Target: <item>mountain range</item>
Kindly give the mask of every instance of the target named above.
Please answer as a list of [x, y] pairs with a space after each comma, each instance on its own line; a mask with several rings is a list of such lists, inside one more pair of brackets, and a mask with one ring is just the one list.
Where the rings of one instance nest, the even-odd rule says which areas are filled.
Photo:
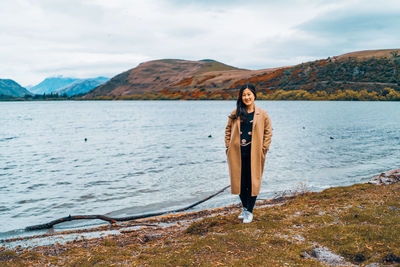
[[311, 93], [316, 92], [323, 92], [332, 93], [338, 90], [351, 90], [358, 91], [365, 90], [369, 92], [382, 90], [388, 87], [400, 92], [400, 49], [386, 49], [384, 50], [370, 50], [354, 52], [291, 66], [257, 70], [251, 70], [241, 69], [212, 60], [193, 61], [174, 59], [155, 60], [139, 64], [136, 68], [131, 69], [115, 76], [105, 83], [88, 92], [83, 98], [87, 99], [108, 97], [109, 98], [121, 98], [146, 94], [157, 94], [167, 96], [177, 96], [184, 99], [205, 94], [215, 93], [221, 95], [225, 99], [229, 99], [236, 94], [237, 88], [246, 83], [252, 83], [262, 92], [269, 94], [277, 90], [289, 91], [294, 90], [303, 90]]
[[29, 86], [30, 90], [21, 86], [13, 80], [7, 79], [0, 79], [0, 96], [9, 97], [23, 97], [27, 95], [57, 94], [61, 96], [65, 95], [68, 96], [78, 95], [82, 95], [86, 93], [96, 87], [108, 81], [110, 79], [105, 77], [100, 77], [83, 79], [64, 77], [61, 76], [57, 77], [51, 77], [47, 78], [35, 86]]
[[80, 79], [66, 86], [56, 90], [52, 93], [58, 93], [56, 94], [62, 95], [66, 94], [67, 96], [71, 96], [80, 94], [84, 94], [96, 87], [108, 81], [109, 79], [110, 78], [102, 77], [95, 77], [97, 78], [81, 79]]
[[[303, 63], [297, 65], [255, 70], [242, 69], [209, 59], [194, 61], [178, 59], [163, 59], [144, 62], [133, 68], [119, 74], [110, 79], [103, 77], [84, 79], [61, 77], [53, 77], [47, 78], [37, 85], [30, 88], [31, 92], [35, 94], [45, 94], [56, 93], [60, 95], [83, 95], [81, 99], [236, 99], [237, 89], [248, 82], [254, 84], [264, 99], [282, 99], [281, 94], [292, 95], [290, 99], [305, 99], [358, 100], [362, 98], [366, 100], [400, 100], [400, 49], [383, 49], [359, 51]], [[13, 80], [5, 79], [0, 79], [0, 95], [21, 97], [31, 93]], [[351, 95], [347, 97], [327, 98], [331, 95], [342, 95], [343, 91]], [[370, 95], [366, 98], [359, 96]]]
[[30, 88], [30, 92], [34, 94], [49, 94], [56, 91], [57, 90], [65, 87], [68, 86], [77, 81], [81, 80], [77, 78], [72, 78], [59, 76], [57, 77], [50, 77], [43, 80], [43, 81], [36, 85]]
[[53, 77], [47, 78], [37, 85], [30, 88], [30, 91], [35, 94], [48, 94], [55, 93], [61, 95], [65, 95], [70, 96], [80, 94], [84, 94], [96, 87], [100, 85], [109, 80], [109, 78], [104, 77], [100, 77], [84, 79], [73, 78], [58, 76], [60, 77]]

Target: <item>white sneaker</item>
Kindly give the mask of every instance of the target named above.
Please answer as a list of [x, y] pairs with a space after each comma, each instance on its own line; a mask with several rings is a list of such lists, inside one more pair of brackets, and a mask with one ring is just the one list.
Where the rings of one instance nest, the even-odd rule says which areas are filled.
[[243, 219], [244, 217], [245, 210], [246, 211], [248, 210], [246, 208], [242, 208], [242, 210], [240, 214], [238, 216], [239, 219]]
[[252, 222], [253, 218], [253, 214], [250, 212], [246, 210], [247, 211], [244, 211], [243, 223], [248, 223]]

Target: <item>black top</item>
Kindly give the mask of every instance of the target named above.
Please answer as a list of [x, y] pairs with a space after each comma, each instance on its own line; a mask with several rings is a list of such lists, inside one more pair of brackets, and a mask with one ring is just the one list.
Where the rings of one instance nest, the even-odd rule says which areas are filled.
[[251, 148], [252, 130], [254, 114], [254, 112], [247, 114], [247, 120], [245, 121], [241, 120], [240, 123], [240, 136], [241, 154], [244, 155], [250, 155]]

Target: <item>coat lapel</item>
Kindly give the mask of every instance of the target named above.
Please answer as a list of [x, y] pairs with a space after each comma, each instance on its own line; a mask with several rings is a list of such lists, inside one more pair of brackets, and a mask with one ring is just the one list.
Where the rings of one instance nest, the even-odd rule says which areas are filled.
[[255, 126], [260, 117], [260, 112], [259, 108], [255, 107], [255, 112], [253, 120], [253, 130]]

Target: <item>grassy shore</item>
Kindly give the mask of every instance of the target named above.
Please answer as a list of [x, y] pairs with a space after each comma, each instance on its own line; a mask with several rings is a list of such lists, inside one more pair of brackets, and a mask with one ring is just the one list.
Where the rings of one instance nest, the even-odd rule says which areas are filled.
[[[379, 265], [400, 265], [400, 183], [389, 185], [357, 184], [352, 186], [331, 188], [317, 193], [303, 193], [276, 204], [266, 202], [255, 209], [253, 222], [245, 225], [237, 218], [239, 207], [225, 208], [211, 212], [196, 213], [194, 217], [183, 216], [174, 226], [162, 227], [144, 227], [139, 230], [121, 231], [122, 234], [99, 238], [76, 241], [61, 245], [10, 250], [4, 249], [0, 252], [0, 266], [51, 265], [88, 266], [132, 265], [137, 266], [265, 266], [323, 266], [337, 264], [345, 265], [354, 264], [363, 266], [372, 263]], [[158, 219], [148, 219], [141, 222], [151, 223]]]

